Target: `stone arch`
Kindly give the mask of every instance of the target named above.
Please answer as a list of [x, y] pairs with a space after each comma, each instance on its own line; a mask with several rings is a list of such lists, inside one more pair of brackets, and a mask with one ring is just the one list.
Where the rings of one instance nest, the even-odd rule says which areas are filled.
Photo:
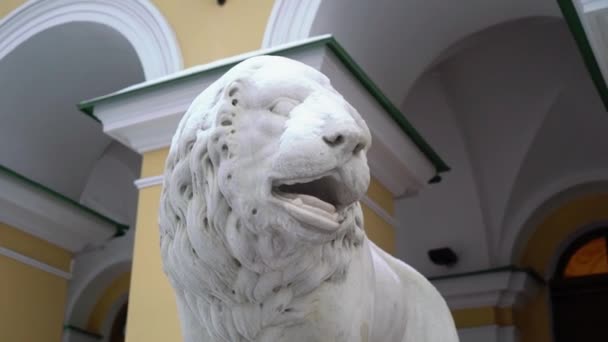
[[322, 1], [318, 0], [303, 1], [297, 0], [276, 0], [272, 9], [266, 28], [262, 45], [263, 48], [268, 48], [285, 43], [302, 39], [309, 37], [312, 26]]
[[[538, 207], [525, 224], [531, 227], [532, 233], [527, 238], [524, 233], [527, 229], [521, 232], [516, 249], [521, 252], [512, 257], [519, 266], [530, 268], [546, 279], [550, 278], [554, 269], [556, 261], [569, 243], [585, 232], [595, 227], [602, 222], [608, 222], [608, 211], [605, 206], [608, 201], [608, 182], [604, 181], [580, 184], [555, 194]], [[551, 311], [548, 288], [544, 287], [528, 302], [514, 311], [515, 321], [523, 341], [552, 341], [552, 330]]]
[[58, 25], [79, 21], [91, 22], [106, 25], [117, 31], [127, 39], [134, 48], [141, 62], [146, 79], [152, 79], [181, 70], [183, 65], [180, 49], [174, 33], [159, 11], [147, 0], [125, 1], [103, 0], [83, 0], [79, 1], [63, 0], [50, 0], [42, 1], [30, 0], [6, 16], [0, 23], [0, 60], [21, 44], [37, 34]]
[[[131, 267], [131, 261], [130, 256], [111, 260], [95, 267], [95, 271], [88, 273], [88, 276], [81, 282], [79, 288], [73, 290], [75, 293], [71, 302], [68, 303], [65, 322], [78, 327], [85, 327], [89, 326], [90, 318], [104, 294], [116, 281], [122, 275], [130, 273]], [[96, 319], [96, 326], [104, 327], [103, 320], [107, 315], [102, 315], [100, 319]], [[96, 310], [106, 312], [107, 310], [102, 308]]]
[[[531, 195], [521, 207], [526, 209], [520, 211], [504, 224], [505, 231], [500, 248], [500, 258], [514, 263], [521, 262], [520, 258], [525, 254], [527, 249], [532, 248], [528, 244], [533, 235], [537, 233], [538, 227], [546, 216], [559, 210], [570, 201], [585, 195], [601, 193], [608, 193], [608, 180], [606, 176], [608, 170], [594, 170], [596, 171], [582, 173], [557, 180]], [[554, 259], [547, 259], [548, 272], [551, 268]], [[574, 234], [574, 230], [568, 232]], [[579, 226], [571, 229], [583, 227]], [[566, 239], [564, 243], [570, 240]], [[559, 248], [556, 244], [555, 248]]]
[[112, 329], [112, 325], [116, 316], [120, 310], [128, 301], [128, 297], [131, 272], [125, 272], [115, 276], [111, 283], [102, 291], [90, 313], [87, 324], [87, 330], [92, 332], [101, 334], [107, 340], [109, 333]]
[[518, 242], [522, 246], [517, 249], [521, 252], [514, 256], [518, 265], [532, 268], [539, 274], [548, 279], [553, 271], [556, 256], [560, 255], [565, 245], [577, 237], [581, 232], [596, 226], [600, 223], [608, 221], [608, 210], [606, 205], [608, 201], [608, 181], [579, 184], [553, 196], [543, 203], [531, 216], [526, 224], [535, 227], [527, 239], [523, 232]]

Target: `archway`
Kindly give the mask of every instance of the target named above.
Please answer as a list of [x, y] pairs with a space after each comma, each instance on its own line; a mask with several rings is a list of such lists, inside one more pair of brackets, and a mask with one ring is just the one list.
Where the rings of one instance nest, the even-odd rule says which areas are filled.
[[559, 258], [558, 264], [550, 284], [554, 337], [556, 342], [580, 340], [588, 341], [599, 340], [605, 335], [605, 309], [608, 305], [608, 225], [591, 231], [572, 241]]
[[125, 338], [125, 332], [127, 313], [128, 307], [128, 303], [124, 303], [113, 321], [109, 338], [109, 342], [124, 342]]
[[[560, 261], [563, 255], [569, 255], [569, 247], [573, 241], [584, 241], [590, 228], [601, 227], [608, 221], [608, 193], [602, 191], [603, 187], [599, 187], [596, 182], [566, 190], [543, 203], [529, 219], [527, 224], [534, 224], [533, 233], [527, 238], [523, 238], [521, 252], [517, 257], [518, 266], [532, 269], [546, 279], [551, 280], [553, 274], [562, 269]], [[552, 293], [551, 285], [553, 281], [549, 281], [550, 286], [541, 289], [537, 295], [524, 305], [515, 309], [515, 322], [523, 342], [534, 341], [548, 342], [553, 340], [551, 297]], [[524, 230], [519, 235], [526, 235]]]
[[147, 0], [125, 1], [103, 0], [84, 0], [80, 1], [62, 0], [55, 0], [39, 1], [31, 0], [16, 9], [0, 21], [0, 60], [32, 37], [53, 27], [69, 23], [82, 22], [100, 24], [111, 28], [125, 38], [134, 49], [142, 65], [146, 79], [153, 79], [179, 70], [183, 67], [181, 52], [174, 33], [160, 12]]
[[[134, 227], [137, 191], [132, 182], [139, 176], [140, 156], [104, 134], [101, 124], [77, 111], [76, 104], [83, 100], [103, 95], [143, 81], [154, 79], [182, 69], [181, 54], [174, 33], [160, 13], [148, 0], [123, 1], [105, 0], [50, 0], [46, 1], [27, 1], [0, 21], [0, 85], [3, 89], [0, 100], [3, 105], [0, 111], [0, 165], [55, 192], [71, 201], [127, 226]], [[125, 236], [105, 241], [95, 241], [81, 249], [69, 250], [73, 259], [65, 309], [66, 315], [65, 324], [85, 330], [87, 318], [106, 283], [100, 279], [110, 280], [130, 269], [133, 239], [132, 229]], [[79, 227], [74, 227], [74, 235], [86, 235]]]

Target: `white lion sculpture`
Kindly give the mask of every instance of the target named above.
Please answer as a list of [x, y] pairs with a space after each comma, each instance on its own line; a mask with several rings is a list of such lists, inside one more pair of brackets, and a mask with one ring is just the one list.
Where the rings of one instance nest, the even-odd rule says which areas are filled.
[[371, 144], [370, 132], [360, 116], [331, 85], [327, 77], [302, 63], [279, 57], [262, 56], [249, 59], [234, 67], [197, 97], [182, 120], [173, 139], [166, 165], [160, 212], [161, 251], [165, 271], [176, 293], [183, 334], [186, 342], [217, 341], [291, 341], [452, 342], [458, 340], [450, 312], [441, 296], [425, 278], [407, 265], [385, 253], [365, 237], [360, 200], [371, 180], [365, 155]]

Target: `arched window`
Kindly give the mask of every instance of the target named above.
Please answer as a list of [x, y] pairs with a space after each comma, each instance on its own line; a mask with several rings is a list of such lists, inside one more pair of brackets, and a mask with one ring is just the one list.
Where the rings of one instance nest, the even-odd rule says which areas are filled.
[[555, 342], [584, 341], [602, 341], [606, 340], [605, 326], [606, 322], [605, 309], [608, 305], [608, 226], [584, 235], [573, 242], [561, 256], [550, 286]]
[[555, 280], [561, 279], [563, 280], [604, 274], [608, 276], [608, 229], [603, 229], [593, 232], [578, 239], [568, 247], [566, 251], [561, 257], [557, 270]]

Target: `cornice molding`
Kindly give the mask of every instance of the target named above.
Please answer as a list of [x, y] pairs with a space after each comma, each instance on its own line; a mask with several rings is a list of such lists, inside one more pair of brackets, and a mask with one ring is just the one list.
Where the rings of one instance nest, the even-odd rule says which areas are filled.
[[564, 18], [568, 25], [592, 80], [601, 98], [606, 109], [608, 110], [608, 88], [606, 80], [608, 76], [608, 40], [605, 33], [608, 29], [608, 0], [557, 0]]
[[249, 57], [266, 54], [285, 56], [305, 63], [329, 76], [333, 85], [361, 114], [366, 121], [372, 133], [373, 141], [368, 157], [372, 175], [396, 196], [414, 195], [439, 173], [450, 169], [399, 111], [380, 91], [331, 36], [322, 36], [305, 41], [237, 56], [196, 67], [150, 82], [145, 82], [105, 96], [82, 102], [79, 106], [82, 111], [98, 118], [102, 123], [106, 133], [137, 152], [141, 153], [169, 146], [177, 125], [195, 97], [231, 67]]
[[519, 341], [516, 327], [512, 326], [488, 325], [484, 326], [458, 329], [458, 334], [462, 342], [463, 341], [473, 341], [496, 342], [514, 342]]
[[134, 181], [135, 186], [140, 190], [149, 187], [155, 186], [162, 185], [163, 180], [163, 176], [161, 175], [157, 175], [159, 176], [154, 176], [142, 178], [138, 179]]
[[71, 280], [72, 274], [64, 271], [32, 258], [16, 252], [8, 248], [0, 247], [0, 255], [2, 255], [38, 269], [51, 274], [67, 280]]
[[393, 228], [397, 228], [398, 226], [396, 219], [379, 205], [379, 204], [374, 201], [366, 195], [361, 198], [360, 202], [365, 205], [371, 210], [375, 213], [387, 223], [393, 227]]
[[451, 309], [459, 309], [483, 307], [509, 307], [518, 306], [524, 303], [535, 295], [540, 287], [539, 281], [529, 274], [525, 272], [513, 269], [505, 268], [502, 269], [490, 270], [486, 272], [478, 272], [466, 274], [459, 276], [450, 276], [440, 277], [430, 280], [433, 284], [440, 292], [445, 299]]
[[10, 225], [27, 233], [42, 239], [74, 253], [79, 251], [89, 244], [95, 244], [123, 233], [128, 227], [102, 215], [83, 205], [51, 190], [7, 168], [0, 166], [0, 221]]

